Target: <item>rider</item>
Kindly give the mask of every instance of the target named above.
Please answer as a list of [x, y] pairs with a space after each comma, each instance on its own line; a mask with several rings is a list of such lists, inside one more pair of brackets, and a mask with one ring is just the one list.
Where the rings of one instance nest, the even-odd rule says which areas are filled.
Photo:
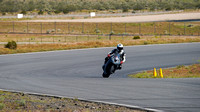
[[122, 64], [126, 61], [126, 56], [125, 58], [126, 55], [123, 49], [123, 43], [122, 45], [121, 43], [117, 45], [117, 49], [113, 49], [112, 51], [108, 53], [107, 57], [105, 59], [104, 65], [105, 65], [107, 61], [108, 61], [112, 54], [116, 53], [120, 54], [120, 61], [121, 59], [120, 66], [117, 68], [120, 69], [122, 68]]

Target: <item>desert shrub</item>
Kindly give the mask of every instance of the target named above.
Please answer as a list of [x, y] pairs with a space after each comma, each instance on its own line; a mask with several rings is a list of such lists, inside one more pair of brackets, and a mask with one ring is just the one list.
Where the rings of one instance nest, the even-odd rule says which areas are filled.
[[43, 15], [44, 12], [41, 10], [37, 13], [40, 15]]
[[51, 32], [55, 32], [55, 29], [52, 29]]
[[136, 13], [133, 9], [132, 13]]
[[200, 4], [199, 0], [56, 0], [28, 0], [14, 0], [16, 2], [13, 2], [13, 0], [0, 0], [0, 4], [1, 8], [0, 7], [0, 12], [17, 12], [21, 10], [30, 11], [36, 10], [38, 11], [42, 10], [43, 11], [55, 11], [62, 12], [66, 14], [70, 12], [76, 11], [87, 10], [117, 10], [122, 9], [124, 13], [131, 9], [136, 10], [168, 10], [166, 11], [173, 10], [193, 9], [198, 9], [200, 8]]
[[3, 11], [2, 15], [6, 15], [5, 11], [4, 13]]
[[97, 34], [101, 32], [99, 29], [95, 29], [95, 31]]
[[116, 32], [112, 31], [111, 30], [110, 35], [114, 35], [115, 33]]
[[101, 38], [102, 37], [98, 37], [96, 38], [100, 40]]
[[1, 111], [4, 107], [4, 104], [2, 103], [0, 103], [0, 109]]
[[57, 32], [61, 32], [61, 29], [57, 29]]
[[[61, 11], [59, 10], [55, 10], [54, 13], [57, 14], [61, 13]], [[64, 12], [63, 11], [63, 13], [64, 13]]]
[[23, 14], [26, 15], [28, 13], [24, 10], [20, 12]]
[[175, 68], [179, 69], [185, 67], [184, 65], [179, 65]]
[[13, 49], [17, 49], [17, 43], [15, 41], [12, 41], [8, 42], [5, 46], [5, 48]]
[[134, 36], [133, 39], [140, 39], [140, 36]]
[[68, 14], [70, 12], [67, 8], [63, 10], [64, 15], [65, 14]]
[[52, 12], [51, 11], [47, 11], [47, 14], [52, 15]]
[[0, 102], [4, 101], [5, 97], [1, 96], [0, 98]]
[[149, 43], [146, 41], [144, 41], [144, 45], [147, 45]]
[[155, 38], [161, 38], [161, 36], [155, 36]]
[[47, 30], [46, 33], [49, 34], [51, 33], [51, 30]]
[[167, 30], [164, 30], [164, 34], [167, 35], [165, 34], [169, 34]]
[[25, 100], [19, 100], [18, 102], [19, 106], [25, 106], [26, 102]]
[[128, 8], [123, 8], [123, 12], [128, 12]]
[[188, 25], [186, 26], [188, 27], [192, 27], [194, 25], [190, 24]]

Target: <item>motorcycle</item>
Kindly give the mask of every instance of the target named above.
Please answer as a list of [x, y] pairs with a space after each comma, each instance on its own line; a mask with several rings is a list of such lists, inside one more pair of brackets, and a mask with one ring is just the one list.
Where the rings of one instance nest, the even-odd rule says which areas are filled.
[[111, 56], [107, 62], [106, 61], [106, 65], [105, 63], [102, 68], [104, 72], [103, 72], [102, 76], [105, 78], [108, 78], [111, 74], [115, 73], [115, 72], [120, 65], [121, 60], [120, 59], [120, 55], [116, 53], [112, 55]]

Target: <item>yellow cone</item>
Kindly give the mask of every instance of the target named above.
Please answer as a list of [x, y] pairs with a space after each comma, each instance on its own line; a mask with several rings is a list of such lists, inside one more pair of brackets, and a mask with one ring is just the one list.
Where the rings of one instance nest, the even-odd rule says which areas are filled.
[[160, 75], [162, 79], [163, 77], [162, 68], [160, 68]]
[[154, 77], [158, 77], [157, 76], [156, 68], [154, 68], [154, 72], [153, 73]]

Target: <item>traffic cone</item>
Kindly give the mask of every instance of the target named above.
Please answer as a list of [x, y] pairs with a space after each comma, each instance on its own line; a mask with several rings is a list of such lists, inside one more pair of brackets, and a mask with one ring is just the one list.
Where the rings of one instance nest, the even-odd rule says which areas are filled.
[[154, 68], [154, 72], [153, 73], [154, 77], [158, 77], [157, 76], [156, 68]]
[[160, 68], [160, 75], [162, 79], [163, 77], [162, 68]]

